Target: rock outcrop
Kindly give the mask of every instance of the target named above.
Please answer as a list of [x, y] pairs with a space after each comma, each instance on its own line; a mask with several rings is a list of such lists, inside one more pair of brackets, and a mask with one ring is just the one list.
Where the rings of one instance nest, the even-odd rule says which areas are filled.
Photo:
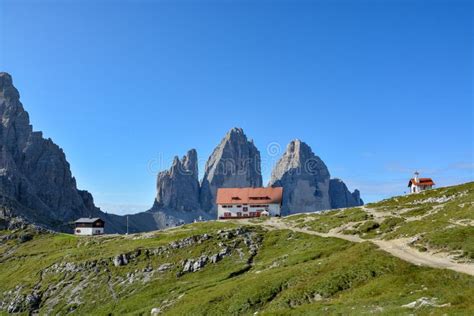
[[210, 214], [201, 210], [199, 198], [200, 186], [198, 178], [198, 162], [196, 150], [190, 149], [187, 153], [181, 160], [177, 157], [174, 158], [172, 165], [169, 170], [159, 172], [157, 179], [157, 194], [153, 205], [150, 210], [128, 216], [129, 221], [132, 225], [130, 232], [136, 232], [149, 231], [172, 227], [187, 223], [191, 223], [196, 220], [208, 220], [212, 218]]
[[330, 209], [329, 187], [330, 175], [328, 169], [322, 160], [312, 152], [311, 148], [305, 143], [299, 140], [293, 140], [287, 147], [285, 152], [274, 168], [271, 176], [270, 185], [274, 187], [283, 187], [283, 197], [282, 214], [289, 214], [305, 212], [312, 212]]
[[338, 179], [331, 179], [329, 187], [329, 193], [331, 204], [331, 208], [339, 208], [359, 206], [363, 205], [363, 202], [360, 197], [360, 193], [357, 189], [351, 193], [348, 189], [346, 185], [342, 180]]
[[262, 187], [261, 164], [260, 153], [251, 140], [249, 141], [241, 128], [232, 128], [226, 135], [215, 149], [209, 158], [206, 164], [204, 177], [201, 183], [201, 191], [200, 198], [201, 206], [204, 211], [214, 213], [216, 209], [215, 201], [217, 188], [241, 187]]
[[[216, 193], [218, 188], [240, 187], [262, 187], [262, 182], [260, 153], [252, 141], [248, 139], [241, 128], [234, 128], [230, 130], [215, 149], [207, 161], [203, 179], [199, 184], [197, 154], [195, 149], [191, 150], [181, 159], [175, 158], [170, 169], [159, 173], [157, 181], [157, 193], [153, 207], [148, 211], [127, 216], [119, 216], [105, 213], [95, 206], [93, 198], [89, 192], [78, 189], [63, 150], [50, 139], [45, 139], [41, 132], [33, 131], [28, 114], [23, 108], [18, 90], [13, 86], [11, 75], [0, 72], [0, 227], [9, 227], [14, 223], [25, 221], [56, 230], [71, 232], [70, 222], [80, 217], [100, 217], [106, 222], [105, 229], [107, 233], [141, 232], [154, 230], [191, 222], [197, 219], [205, 220], [214, 218]], [[322, 160], [313, 153], [308, 145], [297, 140], [290, 143], [285, 153], [273, 171], [270, 185], [284, 187], [283, 206], [283, 213], [309, 212], [333, 208], [359, 205], [363, 203], [357, 190], [350, 194], [344, 183], [338, 180], [330, 180], [329, 172]], [[22, 220], [11, 220], [16, 217]]]
[[159, 173], [157, 180], [157, 195], [153, 209], [157, 210], [162, 209], [167, 209], [183, 211], [194, 211], [200, 209], [199, 196], [198, 164], [197, 153], [195, 149], [193, 149], [188, 151], [181, 161], [178, 157], [175, 157], [170, 169]]
[[360, 191], [357, 189], [355, 189], [352, 193], [351, 192], [352, 196], [356, 202], [357, 205], [360, 206], [364, 205], [364, 201], [362, 199], [360, 195]]
[[155, 230], [191, 222], [197, 219], [208, 220], [214, 218], [215, 200], [217, 189], [225, 187], [245, 187], [250, 186], [255, 187], [262, 186], [262, 179], [260, 171], [260, 154], [253, 142], [248, 140], [242, 129], [234, 128], [228, 132], [224, 138], [211, 155], [206, 165], [204, 177], [200, 185], [198, 178], [198, 171], [197, 152], [193, 148], [180, 160], [177, 156], [173, 161], [171, 168], [159, 173], [157, 179], [157, 194], [153, 207], [147, 212], [130, 215], [129, 220], [134, 226], [139, 227], [141, 231]]
[[14, 87], [11, 76], [1, 71], [0, 76], [0, 184], [1, 213], [3, 218], [21, 217], [30, 222], [42, 225], [56, 230], [71, 231], [67, 223], [81, 217], [95, 216], [107, 219], [106, 231], [111, 232], [118, 232], [123, 230], [118, 226], [125, 226], [124, 220], [117, 216], [108, 216], [94, 206], [92, 195], [86, 191], [78, 190], [75, 179], [72, 175], [63, 150], [50, 139], [43, 138], [42, 132], [34, 131], [30, 123], [29, 116], [23, 107], [18, 90]]

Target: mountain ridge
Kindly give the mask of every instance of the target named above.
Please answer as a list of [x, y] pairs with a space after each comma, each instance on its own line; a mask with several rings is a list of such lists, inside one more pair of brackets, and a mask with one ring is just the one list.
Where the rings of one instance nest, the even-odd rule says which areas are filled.
[[[229, 130], [208, 158], [202, 179], [198, 179], [197, 153], [195, 149], [189, 150], [181, 160], [176, 156], [169, 170], [160, 171], [157, 176], [157, 193], [150, 209], [144, 212], [123, 216], [105, 213], [95, 205], [92, 194], [87, 191], [78, 189], [64, 151], [49, 138], [45, 140], [41, 131], [34, 131], [27, 112], [20, 101], [20, 94], [13, 84], [12, 76], [4, 72], [0, 72], [0, 115], [2, 120], [0, 126], [0, 198], [19, 202], [9, 204], [11, 209], [2, 213], [11, 216], [20, 216], [34, 223], [60, 231], [72, 231], [71, 223], [79, 217], [99, 217], [106, 221], [106, 233], [118, 233], [148, 231], [192, 222], [198, 219], [207, 220], [215, 218], [216, 208], [215, 199], [217, 189], [223, 187], [262, 187], [261, 162], [260, 152], [251, 139], [248, 139], [242, 128], [235, 127]], [[340, 207], [363, 203], [360, 199], [356, 201], [342, 182], [338, 190], [332, 190], [334, 196], [329, 196], [329, 179], [325, 179], [324, 189], [313, 192], [308, 191], [309, 197], [301, 195], [293, 198], [309, 201], [305, 207], [300, 209], [301, 204], [289, 204], [290, 194], [284, 204], [283, 209], [288, 212], [290, 207], [296, 212], [311, 210], [316, 211], [330, 208], [334, 205]], [[323, 170], [329, 178], [329, 172], [322, 161], [313, 154], [310, 147], [304, 143], [297, 141], [312, 155], [308, 161], [293, 161], [308, 168], [314, 167], [306, 162], [319, 159], [317, 163], [324, 166]], [[295, 183], [300, 184], [309, 179], [311, 183], [319, 183], [320, 176], [307, 173], [295, 175], [306, 179], [299, 179]], [[316, 199], [311, 199], [311, 195], [321, 191], [325, 201], [318, 207]], [[299, 190], [290, 182], [281, 184], [287, 192], [295, 192]]]

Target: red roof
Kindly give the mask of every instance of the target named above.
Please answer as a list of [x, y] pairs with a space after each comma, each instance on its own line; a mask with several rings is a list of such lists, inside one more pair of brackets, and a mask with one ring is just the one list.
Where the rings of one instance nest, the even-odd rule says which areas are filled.
[[270, 188], [221, 188], [217, 190], [217, 194], [216, 203], [219, 204], [273, 204], [277, 203], [281, 204], [283, 192], [283, 187], [277, 187], [273, 188], [269, 187]]
[[415, 179], [411, 178], [408, 184], [408, 186], [411, 186], [411, 184], [418, 186], [431, 186], [435, 185], [434, 181], [430, 178], [418, 178], [418, 182], [415, 181]]

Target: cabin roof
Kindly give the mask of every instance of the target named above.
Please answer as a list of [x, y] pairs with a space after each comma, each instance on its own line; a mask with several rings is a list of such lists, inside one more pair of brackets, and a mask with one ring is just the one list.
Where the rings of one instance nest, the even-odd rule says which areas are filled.
[[408, 186], [411, 186], [412, 184], [416, 186], [431, 186], [435, 185], [434, 181], [430, 178], [418, 178], [418, 181], [414, 181], [416, 180], [413, 178], [409, 180]]
[[217, 192], [217, 196], [216, 201], [217, 204], [263, 204], [261, 203], [270, 204], [281, 203], [282, 199], [283, 191], [283, 187], [270, 187], [268, 188], [219, 188]]
[[79, 219], [74, 222], [77, 223], [93, 223], [99, 220], [103, 221], [101, 220], [103, 219], [97, 218], [79, 218]]

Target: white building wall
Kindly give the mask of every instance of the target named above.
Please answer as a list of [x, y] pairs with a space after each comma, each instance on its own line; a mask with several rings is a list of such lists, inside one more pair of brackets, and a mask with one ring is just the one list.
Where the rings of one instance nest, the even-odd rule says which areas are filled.
[[76, 227], [74, 231], [75, 236], [76, 235], [87, 236], [104, 234], [104, 228], [90, 227]]
[[417, 193], [427, 190], [432, 189], [432, 186], [421, 186], [411, 185], [410, 188], [410, 193]]
[[270, 204], [268, 210], [270, 216], [280, 216], [281, 214], [281, 205], [279, 204]]
[[222, 205], [219, 205], [217, 206], [218, 220], [219, 218], [224, 216], [224, 212], [228, 209], [227, 208], [223, 208]]
[[[218, 218], [223, 217], [224, 217], [224, 213], [231, 213], [232, 218], [233, 217], [237, 217], [238, 216], [238, 212], [242, 213], [242, 217], [244, 214], [248, 214], [250, 217], [250, 212], [263, 211], [267, 209], [263, 207], [257, 207], [250, 205], [248, 205], [238, 204], [242, 206], [237, 208], [237, 204], [229, 208], [225, 208], [221, 205], [218, 205], [217, 209], [218, 213]], [[271, 217], [272, 216], [279, 216], [280, 214], [280, 204], [268, 204], [268, 211]], [[248, 211], [244, 212], [244, 207], [248, 207]]]

